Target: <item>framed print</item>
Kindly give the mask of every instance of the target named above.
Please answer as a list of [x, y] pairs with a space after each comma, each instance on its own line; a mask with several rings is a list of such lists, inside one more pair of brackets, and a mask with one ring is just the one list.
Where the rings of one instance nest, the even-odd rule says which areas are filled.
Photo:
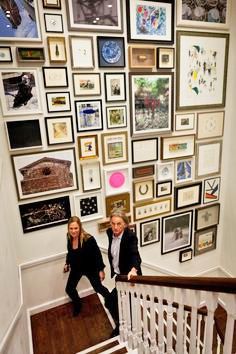
[[208, 228], [201, 231], [199, 231], [195, 232], [194, 243], [194, 256], [197, 256], [212, 250], [216, 249], [217, 230], [217, 226], [213, 226], [215, 227]]
[[131, 118], [131, 124], [132, 136], [137, 137], [141, 135], [159, 134], [165, 132], [171, 131], [172, 126], [173, 104], [173, 73], [156, 73], [129, 73], [130, 85]]
[[57, 9], [61, 9], [61, 0], [43, 0], [43, 8], [47, 8], [52, 9], [50, 8]]
[[59, 225], [66, 224], [71, 216], [71, 210], [69, 196], [61, 197], [23, 204], [20, 204], [19, 207], [20, 214], [23, 231], [25, 233], [36, 231], [45, 228], [53, 227]]
[[189, 185], [186, 185], [174, 188], [175, 199], [174, 200], [174, 210], [176, 210], [192, 206], [195, 206], [201, 204], [202, 183], [201, 182], [197, 182]]
[[140, 0], [126, 0], [127, 6], [127, 22], [128, 42], [151, 42], [156, 43], [169, 44], [173, 43], [174, 37], [174, 5], [175, 5], [173, 0], [152, 1]]
[[195, 147], [195, 135], [187, 135], [183, 136], [161, 137], [161, 158], [164, 160], [180, 158], [192, 156], [194, 155]]
[[36, 114], [41, 113], [40, 91], [38, 81], [38, 74], [37, 70], [31, 69], [26, 69], [25, 71], [17, 69], [7, 70], [2, 70], [0, 74], [0, 96], [2, 104], [2, 111], [3, 115], [7, 116], [20, 115], [30, 114], [32, 115]]
[[131, 141], [132, 147], [132, 164], [144, 162], [154, 161], [158, 159], [158, 138], [152, 138], [148, 139], [144, 139], [135, 141]]
[[211, 226], [217, 225], [219, 223], [220, 211], [220, 205], [221, 204], [217, 203], [216, 204], [208, 206], [203, 207], [196, 209], [195, 222], [195, 230], [201, 230]]
[[125, 73], [106, 73], [104, 74], [105, 86], [105, 92], [106, 102], [121, 101], [125, 101], [126, 99], [126, 91], [125, 80], [126, 76]]
[[[110, 218], [106, 219], [103, 219], [105, 220], [99, 221], [97, 223], [98, 227], [98, 231], [101, 232], [103, 232], [107, 230], [110, 226]], [[136, 233], [136, 224], [130, 224], [131, 220], [131, 219], [130, 215], [127, 215], [129, 222], [129, 227], [132, 231]]]
[[177, 31], [177, 59], [176, 103], [177, 110], [202, 109], [224, 107], [225, 105], [228, 57], [229, 41], [229, 34], [219, 33], [181, 31]]
[[193, 113], [187, 113], [185, 114], [176, 114], [175, 117], [175, 131], [189, 131], [194, 130], [195, 126], [195, 114]]
[[[92, 2], [88, 0], [81, 1], [73, 0], [68, 0], [66, 3], [67, 7], [67, 11], [68, 25], [69, 30], [81, 31], [110, 32], [123, 32], [122, 13], [122, 1], [118, 0], [113, 0], [108, 6], [106, 0], [102, 0], [98, 3]], [[94, 17], [92, 16], [94, 13]]]
[[221, 169], [222, 145], [222, 141], [220, 140], [210, 142], [206, 143], [197, 143], [196, 146], [197, 150], [196, 157], [197, 157], [196, 162], [196, 178], [200, 178], [217, 174], [219, 174]]
[[67, 68], [65, 67], [43, 67], [42, 70], [43, 70], [44, 86], [46, 88], [51, 88], [68, 87], [68, 83]]
[[68, 92], [54, 92], [52, 93], [48, 92], [46, 93], [47, 109], [49, 113], [54, 112], [61, 112], [70, 111], [71, 109], [70, 93]]
[[217, 112], [210, 112], [198, 113], [197, 118], [197, 139], [203, 139], [221, 137], [223, 136], [224, 124], [224, 117], [225, 113], [224, 111], [221, 111]]
[[54, 33], [63, 33], [64, 31], [63, 26], [63, 22], [62, 15], [53, 13], [54, 14], [46, 13], [44, 14], [45, 30], [48, 34], [49, 32]]
[[219, 177], [214, 177], [216, 178], [212, 178], [206, 179], [204, 180], [203, 199], [203, 203], [206, 204], [214, 202], [219, 200], [220, 192], [220, 186], [221, 178]]
[[109, 37], [97, 36], [98, 61], [98, 66], [101, 67], [125, 67], [124, 43], [124, 37]]
[[72, 69], [93, 69], [94, 67], [94, 56], [93, 41], [93, 37], [75, 36], [69, 36], [71, 53], [71, 61]]
[[101, 130], [103, 129], [102, 108], [102, 100], [100, 99], [98, 100], [93, 100], [85, 101], [81, 100], [79, 101], [75, 101], [75, 109], [76, 115], [77, 131], [79, 132], [84, 131]]
[[152, 199], [154, 198], [154, 179], [152, 178], [147, 179], [139, 180], [133, 182], [133, 202], [136, 203], [137, 203]]
[[160, 219], [153, 219], [155, 220], [145, 221], [140, 223], [140, 246], [142, 247], [150, 244], [155, 243], [160, 241]]
[[45, 62], [45, 57], [44, 48], [42, 47], [16, 47], [16, 53], [17, 61], [20, 63], [32, 62], [35, 63], [41, 63]]
[[175, 52], [174, 48], [159, 47], [157, 50], [157, 68], [160, 69], [173, 69], [174, 67], [174, 56]]
[[98, 161], [94, 161], [90, 162], [86, 162], [81, 164], [81, 171], [82, 183], [83, 191], [85, 192], [93, 190], [101, 189], [101, 179], [100, 162]]
[[179, 253], [179, 262], [181, 263], [191, 260], [193, 255], [193, 251], [192, 248], [188, 248], [188, 249], [181, 250]]
[[156, 67], [157, 57], [156, 52], [157, 54], [156, 48], [155, 46], [137, 45], [131, 45], [133, 46], [129, 46], [129, 67], [133, 69], [138, 68], [143, 68], [148, 69], [146, 68], [151, 68], [151, 69]]
[[49, 61], [52, 63], [64, 63], [67, 61], [67, 57], [65, 41], [65, 37], [47, 37], [48, 50], [49, 54]]
[[155, 171], [155, 165], [144, 165], [146, 166], [141, 166], [132, 168], [132, 176], [134, 179], [137, 178], [146, 177], [154, 175]]
[[168, 162], [166, 163], [157, 163], [156, 166], [156, 173], [157, 181], [159, 182], [168, 180], [172, 180], [173, 179], [174, 163], [175, 162]]
[[127, 107], [125, 106], [110, 106], [106, 108], [107, 128], [110, 129], [127, 127]]
[[99, 192], [94, 192], [89, 194], [83, 195], [74, 195], [74, 203], [75, 211], [76, 215], [78, 215], [82, 222], [92, 221], [103, 217], [102, 202], [101, 193]]
[[73, 125], [72, 116], [60, 116], [56, 117], [47, 117], [45, 118], [45, 122], [47, 137], [47, 141], [48, 145], [52, 145], [69, 143], [73, 143], [74, 141], [74, 136]]
[[172, 193], [172, 181], [162, 181], [164, 182], [160, 182], [156, 184], [156, 196], [157, 198], [162, 197], [169, 195], [173, 194]]
[[77, 189], [78, 187], [75, 157], [75, 151], [73, 147], [69, 149], [59, 150], [52, 150], [27, 154], [12, 156], [12, 161], [19, 201], [20, 200], [37, 197], [60, 192], [71, 191]]
[[137, 221], [148, 218], [157, 216], [171, 212], [171, 198], [165, 198], [167, 199], [162, 199], [155, 201], [156, 200], [147, 202], [149, 201], [144, 202], [141, 204], [135, 205], [133, 209], [134, 220]]
[[128, 160], [128, 140], [127, 133], [126, 131], [124, 132], [110, 133], [106, 133], [102, 134], [102, 144], [103, 160], [103, 164], [105, 165], [118, 163], [127, 162]]
[[7, 120], [5, 121], [8, 143], [10, 151], [22, 149], [42, 148], [42, 141], [41, 134], [40, 119], [32, 119], [22, 120], [19, 119], [15, 120]]
[[194, 160], [192, 157], [191, 159], [177, 160], [175, 162], [175, 183], [177, 184], [192, 181], [194, 178]]
[[119, 194], [112, 196], [108, 196], [105, 198], [106, 208], [106, 217], [109, 217], [113, 209], [120, 209], [126, 213], [129, 213], [130, 211], [130, 194], [128, 193], [121, 193], [123, 194]]
[[126, 192], [130, 190], [130, 176], [129, 167], [127, 166], [123, 166], [119, 168], [104, 168], [104, 182], [106, 193], [107, 196], [112, 195], [118, 194]]
[[13, 61], [12, 56], [11, 47], [7, 46], [0, 46], [0, 63], [7, 62], [11, 62]]
[[98, 139], [97, 135], [89, 135], [85, 136], [80, 136], [78, 137], [79, 155], [80, 160], [86, 159], [97, 158], [98, 158], [99, 154], [98, 147]]
[[72, 73], [74, 92], [74, 96], [81, 96], [79, 97], [88, 96], [96, 96], [101, 94], [100, 73], [82, 73], [84, 74], [78, 73]]
[[192, 227], [193, 211], [192, 210], [176, 214], [162, 218], [162, 235], [161, 250], [161, 254], [165, 254], [171, 252], [190, 246], [192, 241]]

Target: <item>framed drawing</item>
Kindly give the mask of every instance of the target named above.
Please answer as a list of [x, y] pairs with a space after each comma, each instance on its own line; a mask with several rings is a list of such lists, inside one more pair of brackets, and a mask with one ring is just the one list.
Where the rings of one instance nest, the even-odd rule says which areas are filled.
[[53, 9], [61, 9], [61, 0], [43, 0], [43, 6], [44, 8]]
[[144, 139], [135, 141], [131, 141], [132, 147], [132, 164], [144, 162], [155, 161], [158, 159], [158, 138], [152, 138], [148, 139]]
[[70, 111], [71, 109], [70, 93], [68, 92], [56, 92], [50, 93], [52, 92], [47, 92], [46, 95], [47, 107], [48, 113], [55, 112], [61, 112]]
[[197, 150], [196, 157], [196, 178], [200, 178], [217, 174], [219, 174], [221, 169], [222, 144], [222, 140], [217, 140], [206, 143], [197, 143], [196, 146]]
[[212, 250], [216, 249], [217, 231], [217, 226], [213, 226], [213, 227], [205, 229], [204, 230], [195, 232], [194, 245], [194, 256], [197, 256]]
[[181, 31], [177, 31], [177, 62], [176, 103], [177, 110], [181, 110], [213, 108], [224, 107], [225, 105], [228, 57], [229, 41], [229, 34], [219, 33]]
[[75, 36], [69, 36], [70, 45], [71, 53], [71, 61], [72, 69], [93, 69], [94, 67], [94, 56], [93, 41], [93, 37]]
[[155, 243], [160, 241], [160, 219], [153, 219], [155, 220], [145, 221], [140, 223], [140, 246], [142, 247], [150, 244]]
[[77, 131], [80, 132], [86, 131], [101, 130], [103, 129], [102, 108], [102, 100], [100, 99], [98, 100], [91, 100], [85, 101], [83, 100], [75, 101], [76, 122], [77, 124]]
[[43, 67], [42, 70], [43, 70], [44, 86], [46, 88], [51, 88], [68, 87], [68, 81], [67, 68], [65, 67], [53, 67], [49, 66], [51, 67]]
[[158, 134], [171, 131], [172, 126], [173, 104], [173, 73], [129, 73], [130, 85], [131, 118], [132, 136], [148, 135], [153, 134]]
[[17, 61], [20, 63], [32, 62], [33, 63], [41, 63], [45, 62], [45, 57], [44, 48], [42, 47], [16, 47], [16, 53]]
[[161, 137], [161, 158], [164, 160], [172, 159], [181, 158], [192, 156], [194, 155], [195, 147], [195, 135], [187, 135], [183, 136]]
[[176, 114], [175, 117], [175, 131], [189, 131], [194, 130], [195, 126], [195, 114], [193, 113], [187, 113], [185, 114]]
[[146, 178], [148, 179], [138, 180], [133, 182], [133, 202], [136, 203], [143, 202], [154, 198], [154, 179], [152, 178]]
[[175, 163], [175, 182], [176, 184], [188, 182], [193, 180], [194, 178], [194, 159], [192, 158], [190, 159], [180, 160], [176, 160]]
[[171, 198], [165, 198], [167, 199], [162, 199], [155, 201], [148, 201], [138, 205], [134, 206], [133, 210], [134, 220], [136, 221], [157, 216], [171, 212]]
[[0, 46], [0, 63], [8, 62], [12, 62], [13, 61], [12, 56], [11, 47], [7, 46]]
[[110, 106], [106, 108], [107, 128], [110, 129], [127, 127], [127, 107], [125, 106]]
[[192, 238], [192, 227], [193, 211], [192, 210], [176, 214], [162, 218], [162, 234], [161, 253], [164, 254], [178, 250], [187, 247], [191, 246]]
[[204, 180], [203, 199], [203, 203], [206, 204], [214, 202], [219, 200], [220, 192], [220, 186], [221, 178], [219, 177], [214, 177], [216, 178], [212, 178], [206, 179]]
[[162, 181], [164, 182], [160, 182], [156, 184], [156, 196], [157, 198], [162, 197], [169, 195], [173, 194], [172, 193], [172, 181]]
[[155, 165], [144, 165], [146, 166], [141, 166], [132, 168], [132, 176], [134, 179], [137, 178], [141, 178], [150, 176], [154, 175], [155, 171]]
[[102, 137], [102, 144], [103, 160], [103, 164], [105, 165], [118, 163], [127, 162], [128, 160], [128, 140], [127, 133], [125, 130], [124, 132], [110, 133], [103, 133], [101, 137]]
[[60, 116], [56, 117], [45, 117], [45, 122], [47, 137], [47, 141], [48, 145], [52, 145], [70, 143], [74, 143], [74, 136], [73, 125], [72, 116]]
[[191, 260], [193, 255], [193, 251], [192, 248], [188, 248], [188, 249], [181, 250], [179, 253], [179, 262], [181, 263]]
[[105, 92], [106, 102], [121, 101], [125, 101], [126, 99], [126, 83], [125, 79], [126, 77], [125, 73], [106, 73], [104, 74], [105, 86]]
[[79, 97], [88, 96], [96, 96], [101, 94], [100, 73], [82, 73], [84, 74], [78, 73], [72, 73], [74, 92], [74, 96], [81, 96]]
[[195, 206], [201, 204], [202, 183], [203, 182], [196, 182], [198, 183], [193, 183], [189, 185], [186, 185], [174, 188], [174, 192], [175, 196], [174, 201], [174, 210], [176, 210], [192, 206]]
[[195, 222], [195, 228], [197, 231], [200, 230], [216, 225], [219, 223], [220, 211], [220, 205], [221, 204], [217, 203], [216, 204], [208, 206], [203, 207], [196, 209]]
[[159, 182], [168, 180], [172, 180], [173, 179], [174, 163], [175, 162], [168, 162], [166, 163], [157, 163], [156, 166], [156, 173], [157, 181]]
[[78, 215], [82, 222], [92, 221], [103, 217], [102, 202], [101, 193], [99, 192], [95, 192], [84, 195], [74, 195], [74, 203], [75, 211], [76, 215]]
[[75, 159], [75, 151], [73, 147], [68, 149], [60, 150], [52, 150], [27, 154], [12, 156], [12, 161], [18, 195], [19, 200], [20, 200], [42, 196], [50, 194], [74, 190], [78, 188], [76, 164]]
[[129, 213], [130, 211], [130, 194], [128, 193], [121, 193], [123, 194], [119, 194], [112, 196], [108, 196], [105, 198], [106, 208], [106, 217], [109, 217], [113, 209], [120, 209], [124, 211], [125, 213]]
[[157, 68], [160, 69], [173, 69], [175, 64], [174, 61], [174, 56], [175, 52], [174, 48], [159, 47], [157, 50]]
[[47, 37], [48, 50], [49, 54], [49, 61], [52, 63], [65, 63], [67, 60], [66, 45], [65, 41], [65, 37]]
[[175, 5], [173, 0], [152, 1], [142, 0], [126, 0], [127, 6], [127, 22], [128, 42], [151, 42], [156, 43], [169, 44], [173, 43], [174, 37], [174, 21]]
[[81, 164], [81, 171], [82, 183], [83, 191], [85, 192], [94, 190], [101, 189], [101, 179], [100, 162], [98, 161], [93, 161], [89, 162], [86, 162]]
[[130, 176], [129, 167], [127, 166], [122, 166], [119, 168], [104, 168], [104, 182], [106, 193], [107, 196], [112, 195], [128, 192], [130, 189]]
[[97, 36], [98, 61], [98, 66], [101, 67], [125, 67], [124, 43], [124, 37], [109, 37]]
[[223, 136], [224, 124], [224, 117], [225, 113], [224, 111], [221, 111], [217, 112], [208, 112], [198, 113], [197, 118], [197, 139], [203, 139], [221, 137]]
[[95, 158], [98, 158], [99, 154], [98, 147], [98, 139], [97, 135], [88, 135], [86, 136], [80, 136], [78, 137], [79, 155], [80, 160]]
[[36, 231], [45, 228], [53, 227], [59, 225], [66, 224], [71, 216], [71, 212], [69, 196], [61, 197], [39, 201], [25, 204], [20, 204], [19, 207], [20, 214], [23, 231], [25, 233]]
[[63, 22], [62, 15], [53, 13], [54, 14], [46, 13], [44, 14], [45, 30], [48, 34], [49, 32], [54, 33], [63, 33], [64, 31], [63, 26]]

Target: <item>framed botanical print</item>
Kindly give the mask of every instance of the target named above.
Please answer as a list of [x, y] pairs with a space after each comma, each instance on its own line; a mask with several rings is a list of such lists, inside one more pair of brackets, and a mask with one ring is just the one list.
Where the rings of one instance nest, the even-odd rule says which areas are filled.
[[209, 178], [204, 180], [203, 197], [203, 203], [206, 204], [218, 201], [219, 200], [220, 192], [220, 188], [221, 178], [219, 177], [212, 177], [214, 178]]
[[80, 195], [78, 194], [74, 195], [74, 204], [75, 212], [83, 222], [92, 221], [103, 217], [102, 202], [101, 192], [93, 192], [85, 195]]
[[51, 88], [68, 87], [68, 81], [67, 68], [65, 67], [53, 67], [49, 66], [51, 67], [43, 67], [42, 70], [43, 70], [44, 86], [46, 88]]
[[12, 56], [11, 47], [7, 46], [0, 46], [0, 63], [8, 62], [12, 62], [13, 61]]
[[175, 197], [174, 202], [174, 209], [176, 210], [189, 207], [191, 206], [195, 206], [201, 204], [202, 183], [203, 182], [196, 182], [198, 183], [194, 183], [174, 188]]
[[217, 231], [217, 226], [215, 226], [199, 231], [195, 232], [194, 241], [194, 256], [197, 256], [212, 250], [216, 249]]
[[69, 36], [70, 45], [71, 53], [71, 61], [72, 69], [93, 69], [94, 67], [94, 60], [93, 37], [87, 36], [88, 37], [82, 36]]
[[91, 161], [87, 162], [81, 163], [81, 171], [82, 183], [83, 191], [85, 192], [98, 189], [101, 189], [101, 177], [100, 162], [98, 161]]
[[120, 209], [124, 211], [125, 213], [129, 213], [130, 211], [130, 194], [126, 192], [124, 193], [123, 193], [111, 196], [107, 196], [105, 199], [106, 209], [106, 217], [109, 217], [113, 209]]
[[127, 127], [127, 107], [125, 106], [120, 106], [116, 105], [118, 106], [110, 106], [106, 107], [106, 108], [107, 128], [110, 129]]
[[48, 145], [64, 144], [68, 143], [72, 143], [74, 142], [74, 138], [73, 125], [72, 116], [59, 116], [57, 117], [45, 117], [45, 121]]
[[155, 161], [158, 159], [158, 138], [151, 138], [149, 139], [135, 140], [131, 141], [132, 147], [132, 164], [144, 162]]
[[195, 136], [193, 135], [187, 135], [183, 136], [179, 136], [163, 137], [161, 139], [161, 158], [164, 160], [180, 158], [182, 158], [195, 155], [194, 154], [195, 148]]
[[193, 158], [189, 158], [191, 159], [177, 160], [175, 162], [175, 183], [177, 184], [191, 181], [194, 177], [194, 171], [195, 173], [194, 166], [194, 160]]
[[160, 219], [152, 219], [154, 220], [140, 222], [140, 246], [142, 247], [150, 244], [155, 243], [160, 241]]
[[98, 66], [101, 67], [124, 67], [125, 65], [124, 44], [124, 38], [122, 37], [109, 37], [97, 36], [98, 59]]
[[52, 92], [47, 92], [46, 95], [47, 107], [48, 113], [55, 112], [61, 112], [70, 111], [71, 109], [70, 93], [68, 92], [56, 92], [50, 93]]
[[133, 181], [133, 202], [136, 203], [137, 203], [149, 200], [154, 198], [154, 179], [152, 178], [147, 178], [145, 179]]
[[75, 101], [76, 120], [77, 124], [77, 130], [78, 132], [85, 131], [102, 130], [103, 129], [102, 108], [102, 100], [98, 99], [100, 100], [89, 100], [87, 101], [83, 100]]
[[223, 111], [219, 111], [217, 112], [206, 112], [198, 113], [197, 118], [197, 139], [206, 139], [211, 138], [222, 137], [223, 135], [224, 123], [224, 118], [225, 112]]
[[63, 22], [62, 15], [53, 13], [54, 14], [46, 13], [44, 14], [45, 30], [46, 32], [57, 33], [62, 33], [64, 32], [63, 27]]
[[67, 60], [66, 45], [65, 41], [65, 37], [53, 37], [49, 36], [51, 37], [47, 37], [48, 50], [49, 54], [49, 61], [52, 63], [65, 63]]
[[195, 224], [195, 229], [198, 230], [204, 229], [208, 227], [216, 225], [219, 223], [220, 211], [220, 205], [221, 204], [217, 203], [216, 204], [203, 207], [196, 209]]
[[120, 168], [116, 168], [112, 167], [112, 168], [105, 167], [104, 170], [104, 182], [106, 193], [107, 196], [112, 195], [128, 192], [130, 189], [130, 174], [129, 167], [127, 166], [121, 166]]
[[100, 73], [72, 73], [73, 82], [74, 90], [74, 96], [81, 96], [79, 97], [88, 96], [96, 96], [101, 94]]
[[103, 133], [101, 137], [102, 137], [102, 144], [103, 160], [103, 164], [105, 165], [118, 163], [127, 162], [128, 160], [128, 140], [127, 133], [125, 130], [124, 132], [110, 133]]
[[78, 137], [79, 155], [80, 160], [98, 158], [99, 154], [98, 145], [98, 139], [97, 135], [89, 135], [85, 136], [80, 136]]
[[210, 141], [212, 142], [202, 143], [197, 143], [196, 145], [197, 149], [196, 156], [196, 178], [200, 178], [213, 175], [219, 174], [221, 169], [222, 146], [222, 141], [220, 140]]
[[105, 92], [106, 102], [125, 101], [126, 99], [126, 84], [125, 77], [126, 79], [125, 73], [106, 73], [104, 74], [105, 86]]

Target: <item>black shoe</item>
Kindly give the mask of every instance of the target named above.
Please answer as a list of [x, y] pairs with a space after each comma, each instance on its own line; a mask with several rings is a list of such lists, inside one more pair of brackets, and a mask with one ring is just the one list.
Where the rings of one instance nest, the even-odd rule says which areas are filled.
[[113, 330], [111, 334], [111, 338], [114, 337], [118, 336], [119, 334], [119, 326], [116, 326]]

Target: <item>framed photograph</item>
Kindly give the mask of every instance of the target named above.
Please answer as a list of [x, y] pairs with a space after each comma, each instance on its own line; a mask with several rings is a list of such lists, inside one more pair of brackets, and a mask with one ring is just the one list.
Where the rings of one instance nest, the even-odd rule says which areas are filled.
[[185, 114], [176, 114], [175, 117], [175, 131], [189, 131], [194, 130], [195, 126], [195, 114], [193, 113], [187, 113]]
[[131, 124], [132, 136], [138, 136], [154, 134], [158, 134], [171, 131], [172, 126], [173, 106], [173, 73], [156, 73], [129, 73], [130, 85], [131, 118]]
[[70, 93], [68, 92], [56, 92], [50, 93], [52, 92], [47, 92], [46, 95], [47, 107], [48, 113], [55, 112], [61, 112], [70, 111], [71, 109]]
[[103, 129], [102, 106], [102, 100], [100, 99], [98, 100], [91, 100], [85, 101], [83, 100], [75, 101], [76, 122], [77, 124], [77, 131], [80, 132], [86, 131], [101, 130]]
[[101, 189], [101, 179], [100, 162], [98, 161], [89, 161], [91, 162], [86, 162], [81, 164], [82, 187], [84, 192], [100, 189]]
[[208, 112], [198, 113], [197, 116], [197, 139], [205, 139], [212, 138], [221, 137], [223, 136], [224, 124], [224, 118], [225, 112], [223, 111], [219, 111], [217, 112]]
[[43, 67], [42, 70], [43, 70], [44, 86], [46, 88], [53, 88], [68, 87], [68, 81], [67, 68], [65, 67], [53, 67], [49, 66], [51, 67]]
[[59, 116], [57, 117], [46, 117], [45, 120], [46, 131], [47, 137], [47, 141], [48, 145], [52, 145], [70, 143], [74, 143], [74, 138], [73, 123], [72, 116]]
[[184, 248], [191, 246], [192, 238], [192, 228], [193, 212], [194, 211], [190, 210], [185, 212], [176, 214], [162, 218], [162, 235], [161, 250], [161, 254], [165, 254], [171, 252]]
[[148, 139], [144, 139], [135, 141], [131, 141], [132, 147], [132, 164], [144, 162], [155, 161], [158, 159], [158, 138], [152, 138]]
[[[69, 30], [81, 31], [110, 32], [123, 32], [122, 13], [122, 0], [112, 0], [112, 6], [107, 5], [106, 0], [100, 0], [99, 3], [86, 0], [83, 1], [71, 0], [66, 1], [67, 9], [68, 26]], [[90, 17], [94, 14], [94, 18]]]
[[174, 48], [159, 47], [157, 50], [157, 68], [160, 69], [173, 69], [175, 64], [174, 59], [175, 52]]
[[[97, 223], [98, 227], [98, 231], [101, 232], [103, 232], [107, 230], [110, 226], [110, 218], [106, 219], [103, 219], [105, 220], [99, 221]], [[129, 220], [129, 227], [132, 231], [136, 233], [136, 224], [130, 224], [131, 219], [130, 215], [127, 215], [127, 216]]]
[[25, 71], [19, 69], [7, 70], [2, 70], [0, 74], [0, 96], [2, 104], [2, 112], [4, 116], [22, 115], [29, 114], [34, 115], [42, 112], [40, 98], [40, 90], [38, 82], [38, 74], [37, 70], [27, 68]]
[[105, 94], [106, 102], [121, 101], [125, 101], [126, 99], [126, 91], [125, 80], [126, 76], [125, 73], [106, 73], [104, 74], [105, 86]]
[[61, 9], [61, 0], [43, 0], [43, 8], [47, 8], [52, 9], [50, 8], [57, 9]]
[[219, 174], [221, 169], [222, 145], [222, 141], [220, 140], [215, 140], [217, 141], [213, 141], [206, 143], [197, 143], [196, 146], [197, 150], [196, 155], [196, 178], [200, 178], [217, 174]]
[[130, 211], [130, 194], [126, 192], [127, 193], [123, 193], [112, 196], [108, 196], [105, 198], [106, 208], [106, 217], [109, 217], [113, 209], [122, 209], [125, 213], [129, 213]]
[[19, 200], [27, 199], [46, 195], [56, 193], [74, 190], [78, 188], [76, 163], [75, 160], [75, 151], [73, 147], [68, 149], [60, 150], [51, 150], [42, 152], [38, 152], [30, 154], [16, 155], [12, 156], [12, 161], [16, 184], [17, 191]]
[[192, 157], [191, 159], [177, 160], [175, 162], [175, 182], [176, 184], [188, 182], [193, 180], [194, 178], [194, 160]]
[[78, 215], [82, 222], [92, 221], [103, 217], [102, 202], [101, 192], [95, 192], [84, 195], [74, 195], [74, 203], [75, 211], [76, 215]]
[[195, 230], [201, 230], [218, 224], [219, 223], [220, 211], [220, 205], [221, 204], [217, 203], [216, 204], [203, 207], [196, 209], [195, 214], [196, 212], [195, 219]]
[[54, 33], [63, 33], [64, 31], [63, 26], [63, 22], [62, 15], [53, 13], [54, 14], [46, 13], [44, 14], [45, 30], [45, 31], [49, 33], [49, 32]]
[[165, 163], [157, 163], [156, 166], [156, 177], [158, 182], [169, 180], [171, 180], [173, 179], [174, 171], [174, 162], [169, 162]]
[[124, 43], [124, 37], [111, 37], [97, 36], [98, 61], [98, 66], [101, 67], [125, 67]]
[[174, 203], [174, 210], [176, 210], [192, 206], [195, 206], [201, 204], [202, 183], [203, 182], [196, 182], [198, 183], [193, 183], [189, 185], [186, 185], [174, 188], [174, 196], [175, 194]]
[[224, 107], [225, 105], [228, 56], [229, 44], [229, 34], [203, 32], [177, 31], [177, 67], [176, 71], [177, 75], [176, 88], [176, 106], [177, 110], [202, 109]]
[[96, 96], [101, 94], [100, 73], [82, 73], [84, 74], [78, 73], [72, 73], [74, 92], [74, 96], [81, 96], [79, 97], [88, 96]]
[[127, 6], [127, 22], [128, 42], [149, 42], [165, 44], [169, 44], [173, 43], [174, 39], [174, 23], [175, 5], [173, 0], [152, 1], [140, 0], [126, 0]]
[[155, 220], [145, 221], [140, 223], [140, 246], [142, 247], [150, 244], [155, 243], [160, 241], [160, 219], [153, 219]]
[[152, 178], [146, 178], [148, 179], [138, 180], [133, 182], [133, 202], [136, 203], [137, 203], [149, 200], [154, 198], [154, 179]]
[[108, 129], [120, 128], [127, 127], [127, 107], [125, 106], [108, 106], [110, 107], [106, 107], [107, 128]]
[[31, 62], [34, 63], [41, 63], [45, 62], [45, 55], [44, 48], [42, 47], [16, 47], [16, 57], [18, 62], [21, 63]]
[[133, 46], [129, 46], [129, 67], [133, 69], [138, 68], [148, 69], [149, 68], [151, 69], [156, 68], [157, 58], [156, 60], [157, 54], [156, 47], [154, 46], [140, 45], [131, 45]]
[[78, 137], [79, 155], [80, 160], [95, 158], [98, 158], [99, 154], [98, 147], [98, 139], [97, 135], [88, 135], [86, 136], [80, 136]]
[[220, 188], [221, 178], [219, 177], [214, 177], [216, 178], [212, 178], [206, 179], [204, 180], [203, 199], [203, 203], [206, 204], [214, 202], [219, 200], [220, 192]]
[[195, 151], [195, 135], [187, 135], [183, 136], [161, 137], [161, 159], [165, 160], [172, 159], [188, 157], [193, 156]]
[[213, 226], [213, 227], [205, 229], [204, 230], [195, 232], [194, 245], [194, 256], [197, 256], [212, 250], [216, 249], [217, 231], [217, 226]]
[[129, 167], [127, 166], [123, 166], [119, 168], [104, 168], [104, 182], [106, 193], [107, 196], [112, 195], [128, 192], [130, 189], [130, 176]]
[[193, 251], [192, 248], [188, 248], [188, 249], [181, 250], [179, 253], [179, 262], [181, 263], [191, 260], [193, 255]]
[[66, 46], [65, 41], [65, 37], [47, 37], [48, 50], [49, 54], [49, 61], [52, 63], [65, 63], [67, 60]]
[[162, 197], [169, 195], [173, 194], [172, 193], [172, 181], [162, 181], [164, 182], [160, 182], [156, 184], [156, 196], [157, 198]]
[[144, 202], [144, 203], [134, 206], [133, 210], [134, 220], [136, 221], [157, 216], [171, 212], [171, 198], [167, 198], [165, 199], [158, 200]]
[[12, 56], [11, 47], [7, 46], [0, 46], [0, 63], [9, 62], [13, 62]]
[[102, 140], [103, 164], [105, 165], [118, 163], [127, 162], [128, 160], [128, 139], [127, 132], [125, 131], [124, 132], [110, 133], [105, 133], [101, 134]]
[[36, 231], [40, 230], [40, 229], [52, 227], [64, 224], [66, 224], [71, 216], [71, 212], [69, 196], [61, 197], [39, 201], [25, 204], [20, 204], [19, 207], [20, 214], [23, 231], [25, 233]]
[[94, 56], [93, 41], [93, 37], [87, 36], [88, 37], [82, 36], [69, 36], [71, 55], [71, 61], [72, 69], [93, 69], [94, 67]]
[[132, 168], [132, 176], [134, 179], [137, 178], [141, 178], [151, 176], [155, 174], [155, 165], [144, 165], [146, 166], [141, 166]]

